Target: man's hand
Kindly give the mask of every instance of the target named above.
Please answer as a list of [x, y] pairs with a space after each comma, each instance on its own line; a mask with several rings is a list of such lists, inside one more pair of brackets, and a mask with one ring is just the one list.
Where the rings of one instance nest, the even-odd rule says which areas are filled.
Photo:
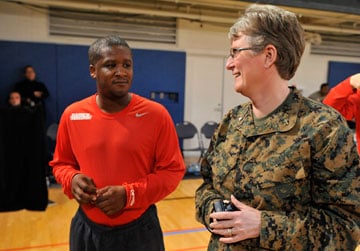
[[246, 239], [258, 237], [260, 235], [261, 213], [259, 210], [255, 209], [244, 204], [239, 201], [233, 196], [231, 196], [231, 202], [241, 211], [225, 212], [218, 212], [210, 214], [210, 217], [215, 221], [209, 225], [213, 233], [224, 236], [219, 239], [222, 243], [235, 243]]
[[359, 73], [352, 75], [350, 78], [350, 84], [353, 88], [360, 89], [360, 73]]
[[97, 195], [96, 206], [101, 210], [108, 216], [112, 216], [118, 213], [123, 209], [126, 204], [127, 199], [126, 195], [126, 191], [124, 187], [122, 186], [108, 186], [97, 190]]
[[96, 190], [97, 190], [95, 185], [92, 179], [82, 174], [76, 174], [73, 178], [71, 184], [71, 190], [74, 197], [80, 204], [94, 204], [97, 198]]

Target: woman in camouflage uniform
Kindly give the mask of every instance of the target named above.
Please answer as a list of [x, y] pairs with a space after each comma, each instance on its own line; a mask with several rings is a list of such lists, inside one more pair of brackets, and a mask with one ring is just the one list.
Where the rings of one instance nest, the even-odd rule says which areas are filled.
[[[303, 30], [294, 14], [276, 7], [267, 5], [253, 5], [247, 9], [245, 13], [230, 29], [231, 48], [226, 67], [235, 77], [235, 90], [250, 99], [250, 102], [236, 107], [229, 111], [217, 129], [211, 141], [210, 146], [201, 164], [201, 170], [204, 181], [196, 193], [196, 217], [213, 233], [207, 250], [354, 250], [360, 239], [360, 178], [359, 157], [353, 140], [353, 136], [340, 114], [331, 108], [302, 96], [300, 92], [293, 88], [289, 88], [288, 81], [293, 77], [298, 66], [305, 46]], [[224, 199], [229, 200], [237, 211], [214, 212], [214, 203]]]

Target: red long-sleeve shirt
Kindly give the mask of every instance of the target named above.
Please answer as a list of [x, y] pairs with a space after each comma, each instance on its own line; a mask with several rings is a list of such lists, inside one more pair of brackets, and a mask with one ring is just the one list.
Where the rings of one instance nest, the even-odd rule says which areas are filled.
[[334, 108], [340, 112], [346, 120], [351, 120], [355, 119], [356, 128], [355, 128], [358, 151], [360, 154], [360, 95], [359, 91], [354, 91], [353, 87], [350, 84], [350, 77], [349, 77], [332, 88], [326, 97], [323, 101], [323, 103], [328, 105]]
[[82, 173], [92, 178], [95, 184], [99, 188], [110, 185], [122, 185], [126, 188], [127, 202], [123, 212], [115, 217], [110, 218], [94, 205], [81, 205], [85, 213], [95, 223], [112, 226], [128, 223], [136, 219], [152, 204], [163, 198], [174, 190], [184, 175], [185, 167], [178, 143], [178, 139], [172, 120], [166, 109], [159, 104], [131, 93], [132, 98], [128, 106], [120, 112], [113, 114], [107, 114], [101, 111], [96, 103], [96, 95], [75, 103], [66, 108], [60, 121], [54, 158], [50, 163], [53, 168], [53, 173], [57, 180], [63, 187], [65, 193], [69, 198], [73, 198], [71, 191], [71, 180], [75, 174]]

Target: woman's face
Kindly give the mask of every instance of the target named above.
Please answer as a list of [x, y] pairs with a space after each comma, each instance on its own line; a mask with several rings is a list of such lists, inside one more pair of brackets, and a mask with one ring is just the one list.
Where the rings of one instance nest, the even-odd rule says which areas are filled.
[[36, 77], [36, 75], [35, 70], [31, 67], [27, 67], [25, 71], [25, 75], [26, 79], [31, 80], [29, 81], [34, 81]]
[[12, 106], [20, 106], [21, 104], [21, 97], [19, 93], [17, 92], [12, 92], [11, 94], [10, 92], [9, 99], [9, 104]]
[[231, 50], [235, 48], [246, 48], [246, 50], [233, 50], [233, 57], [230, 55], [227, 60], [226, 67], [227, 70], [231, 71], [235, 81], [234, 86], [235, 91], [244, 95], [244, 96], [251, 97], [254, 92], [260, 88], [260, 83], [262, 67], [262, 53], [255, 53], [250, 43], [246, 36], [241, 34], [238, 38], [231, 41]]

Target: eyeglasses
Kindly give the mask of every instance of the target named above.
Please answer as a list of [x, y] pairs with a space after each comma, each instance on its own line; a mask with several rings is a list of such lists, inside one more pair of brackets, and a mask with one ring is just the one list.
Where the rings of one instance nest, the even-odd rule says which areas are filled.
[[252, 50], [256, 48], [253, 47], [248, 47], [244, 48], [230, 48], [230, 52], [229, 57], [234, 58], [242, 51], [247, 50]]

